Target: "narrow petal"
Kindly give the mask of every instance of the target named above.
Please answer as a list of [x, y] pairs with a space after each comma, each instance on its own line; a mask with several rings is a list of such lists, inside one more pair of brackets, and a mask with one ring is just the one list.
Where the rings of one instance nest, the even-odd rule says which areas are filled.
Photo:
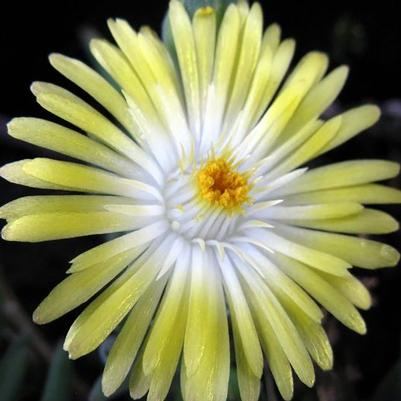
[[31, 163], [33, 161], [30, 159], [26, 159], [4, 165], [0, 169], [0, 176], [6, 180], [13, 183], [30, 187], [35, 188], [47, 189], [58, 190], [71, 190], [71, 188], [60, 185], [55, 184], [36, 178], [29, 174], [25, 170], [25, 166]]
[[365, 323], [357, 310], [343, 295], [311, 269], [302, 263], [281, 254], [277, 253], [271, 256], [279, 265], [283, 271], [297, 282], [307, 291], [332, 314], [341, 322], [346, 326], [360, 334], [366, 334], [366, 327]]
[[249, 92], [257, 62], [259, 58], [262, 37], [263, 19], [263, 14], [259, 3], [254, 3], [251, 8], [244, 24], [236, 67], [229, 100], [225, 114], [225, 124], [223, 130], [230, 129], [232, 121], [242, 108]]
[[[192, 254], [191, 269], [191, 286], [189, 304], [187, 328], [185, 337], [184, 354], [184, 360], [188, 375], [193, 375], [199, 367], [199, 365], [204, 357], [206, 347], [211, 347], [210, 343], [216, 335], [218, 308], [217, 310], [218, 294], [214, 285], [210, 289], [210, 282], [211, 278], [207, 274], [208, 270], [213, 269], [215, 266], [208, 267], [205, 252], [198, 247], [194, 247]], [[207, 297], [204, 295], [208, 293]]]
[[253, 122], [256, 123], [264, 112], [276, 93], [284, 78], [288, 70], [295, 51], [295, 41], [291, 39], [287, 39], [282, 42], [273, 54], [273, 57], [271, 71], [267, 87], [265, 88], [262, 100], [256, 110]]
[[113, 258], [97, 264], [90, 269], [75, 273], [69, 276], [56, 286], [34, 311], [33, 320], [38, 324], [44, 324], [52, 321], [67, 313], [82, 304], [88, 300], [107, 284], [116, 276], [133, 260], [141, 253], [144, 247], [127, 251], [120, 254]]
[[276, 224], [275, 228], [279, 234], [293, 241], [295, 241], [306, 246], [338, 257], [346, 261], [355, 266], [369, 269], [373, 269], [385, 267], [392, 267], [397, 265], [400, 258], [398, 251], [391, 247], [382, 243], [362, 238], [344, 235], [287, 226], [283, 226]]
[[266, 174], [265, 179], [274, 179], [299, 167], [316, 156], [322, 147], [336, 136], [341, 125], [341, 117], [335, 117], [322, 125], [307, 141], [288, 157], [284, 159], [281, 163], [270, 172]]
[[205, 104], [207, 99], [207, 93], [212, 76], [215, 55], [216, 37], [216, 13], [214, 8], [210, 7], [200, 7], [195, 13], [193, 19], [193, 29], [196, 48], [199, 71], [200, 86], [201, 92], [202, 107], [205, 108]]
[[282, 306], [266, 284], [262, 283], [257, 277], [255, 273], [244, 264], [237, 260], [236, 265], [250, 290], [248, 292], [253, 292], [254, 309], [258, 309], [263, 319], [269, 322], [285, 354], [301, 381], [310, 387], [313, 385], [315, 379], [313, 365], [298, 333], [296, 328], [293, 324]]
[[237, 53], [239, 45], [241, 23], [238, 8], [231, 4], [227, 9], [222, 20], [217, 41], [213, 79], [215, 86], [217, 103], [214, 109], [215, 120], [217, 120], [216, 125], [217, 132], [220, 132], [230, 87], [231, 82], [234, 71]]
[[280, 189], [274, 195], [278, 197], [282, 197], [286, 195], [308, 192], [326, 189], [346, 187], [364, 184], [384, 180], [395, 177], [399, 174], [400, 168], [398, 163], [382, 160], [355, 160], [337, 163], [311, 170], [306, 173], [290, 186]]
[[154, 314], [159, 302], [166, 283], [166, 279], [153, 282], [139, 300], [130, 313], [111, 349], [108, 355], [102, 377], [102, 389], [105, 395], [109, 396], [119, 388], [128, 374], [150, 325]]
[[10, 241], [29, 242], [37, 242], [99, 234], [129, 231], [140, 228], [144, 224], [145, 220], [135, 219], [128, 219], [124, 215], [111, 212], [55, 212], [24, 216], [10, 221], [3, 229], [1, 233], [3, 239]]
[[[187, 364], [188, 358], [184, 358], [182, 365], [181, 384], [185, 401], [225, 401], [227, 398], [230, 362], [229, 336], [225, 304], [223, 291], [217, 267], [214, 263], [204, 265], [206, 272], [208, 283], [208, 297], [205, 297], [206, 292], [203, 293], [203, 302], [207, 302], [211, 306], [210, 300], [204, 298], [213, 298], [216, 318], [210, 321], [205, 315], [199, 330], [204, 324], [205, 328], [201, 330], [201, 336], [204, 331], [208, 332], [204, 348], [200, 350], [201, 354], [196, 370], [192, 370], [195, 367]], [[184, 357], [186, 352], [192, 348], [189, 340], [193, 341], [197, 339], [193, 336], [187, 339], [189, 325], [187, 329], [184, 350]], [[192, 284], [191, 292], [195, 289]], [[193, 303], [188, 306], [193, 308]], [[190, 301], [193, 302], [192, 296]]]
[[[114, 21], [110, 19], [108, 22], [110, 29], [115, 39], [129, 61], [133, 69], [141, 81], [157, 111], [164, 128], [170, 131], [171, 136], [176, 139], [178, 143], [186, 149], [189, 149], [189, 130], [179, 92], [178, 92], [173, 78], [170, 74], [168, 64], [163, 58], [157, 57], [158, 54], [152, 43], [147, 42], [143, 40], [142, 35], [136, 33], [126, 21], [118, 19]], [[168, 97], [168, 101], [164, 100]], [[150, 116], [146, 116], [148, 120]]]
[[107, 119], [85, 102], [70, 92], [58, 86], [41, 82], [36, 82], [32, 84], [31, 89], [35, 95], [39, 104], [45, 109], [85, 131], [91, 134], [102, 142], [124, 155], [148, 171], [150, 175], [160, 182], [161, 179], [159, 166], [138, 146], [127, 136]]
[[398, 230], [399, 226], [398, 222], [388, 214], [381, 211], [370, 209], [365, 209], [357, 214], [341, 218], [322, 220], [312, 220], [296, 221], [289, 219], [288, 222], [305, 227], [329, 231], [356, 234], [387, 234]]
[[108, 42], [104, 40], [95, 39], [90, 42], [90, 50], [97, 61], [110, 75], [118, 84], [122, 89], [135, 99], [136, 102], [141, 105], [142, 111], [154, 121], [158, 121], [158, 114], [153, 105], [145, 89], [139, 79], [130, 66], [127, 60], [119, 49]]
[[269, 48], [273, 54], [276, 51], [280, 43], [281, 33], [281, 29], [279, 25], [275, 23], [274, 23], [270, 25], [269, 25], [265, 32], [263, 36], [262, 45], [262, 49]]
[[219, 261], [222, 275], [224, 279], [226, 295], [229, 303], [232, 320], [236, 322], [238, 339], [236, 340], [241, 343], [238, 345], [241, 349], [241, 353], [246, 360], [244, 363], [248, 366], [254, 376], [260, 378], [263, 371], [263, 356], [255, 326], [244, 295], [237, 276], [231, 262], [227, 256], [224, 259]]
[[79, 213], [90, 212], [95, 212], [107, 210], [106, 205], [113, 205], [117, 208], [131, 207], [135, 207], [132, 203], [132, 199], [122, 197], [112, 196], [80, 195], [40, 195], [38, 196], [28, 196], [19, 198], [4, 205], [0, 209], [0, 217], [8, 219], [14, 219], [25, 216], [35, 214], [42, 214], [60, 212], [75, 212]]
[[164, 221], [151, 224], [131, 233], [124, 235], [95, 247], [79, 255], [71, 261], [73, 264], [69, 272], [74, 272], [85, 269], [104, 260], [105, 259], [114, 256], [131, 248], [137, 247], [148, 243], [162, 235], [167, 231], [168, 227]]
[[263, 218], [276, 220], [314, 220], [312, 219], [322, 220], [345, 217], [360, 213], [363, 208], [360, 204], [348, 202], [350, 203], [334, 203], [298, 206], [275, 206], [265, 209], [262, 214], [260, 212], [256, 214], [258, 217], [263, 216]]
[[373, 125], [377, 122], [380, 116], [380, 110], [377, 106], [371, 105], [363, 105], [365, 106], [358, 107], [341, 114], [342, 120], [342, 125], [336, 137], [321, 150], [320, 154], [328, 151], [342, 144]]
[[365, 286], [355, 277], [351, 275], [348, 277], [329, 277], [323, 273], [318, 273], [332, 285], [340, 292], [351, 302], [358, 308], [366, 310], [370, 308], [372, 304], [372, 300], [369, 292]]
[[345, 66], [342, 66], [337, 68], [329, 74], [312, 89], [303, 100], [294, 116], [288, 126], [285, 135], [290, 137], [310, 121], [316, 119], [334, 102], [344, 85], [349, 72], [349, 68]]
[[195, 133], [200, 132], [200, 81], [198, 68], [198, 64], [194, 34], [189, 16], [186, 12], [182, 3], [176, 0], [171, 0], [169, 8], [169, 19], [179, 63], [187, 105], [191, 128]]
[[90, 95], [116, 118], [129, 132], [133, 134], [133, 126], [124, 99], [118, 91], [104, 78], [98, 73], [80, 61], [60, 54], [53, 53], [48, 57], [51, 64], [55, 69]]
[[71, 327], [66, 337], [64, 345], [64, 349], [69, 352], [70, 358], [75, 359], [90, 352], [99, 346], [129, 312], [146, 290], [155, 278], [158, 272], [164, 263], [171, 242], [171, 238], [167, 238], [163, 243], [158, 246], [151, 247], [99, 296], [87, 307], [75, 321]]
[[113, 151], [107, 147], [77, 132], [58, 124], [53, 123], [45, 120], [34, 118], [14, 118], [8, 125], [8, 134], [13, 137], [35, 145], [40, 146], [83, 161], [103, 168], [123, 176], [132, 176], [137, 168], [135, 164], [120, 154]]
[[254, 374], [253, 371], [252, 365], [245, 356], [243, 344], [240, 337], [239, 330], [239, 324], [233, 316], [231, 319], [235, 351], [235, 355], [237, 371], [237, 377], [238, 383], [241, 399], [249, 401], [258, 401], [260, 393], [261, 382], [260, 377]]
[[287, 357], [268, 318], [265, 313], [263, 313], [264, 308], [260, 307], [257, 299], [249, 287], [245, 287], [247, 298], [251, 307], [252, 313], [255, 318], [255, 321], [265, 355], [268, 362], [268, 366], [274, 378], [279, 391], [284, 400], [289, 401], [293, 395], [293, 379], [291, 366]]
[[343, 276], [348, 274], [348, 270], [351, 266], [345, 261], [322, 252], [301, 245], [297, 242], [289, 240], [275, 233], [271, 230], [254, 229], [253, 231], [247, 230], [247, 236], [255, 238], [265, 244], [273, 250], [289, 256], [306, 264], [316, 269], [325, 271], [334, 275]]
[[323, 315], [320, 309], [312, 299], [293, 281], [286, 275], [265, 255], [258, 250], [251, 246], [247, 246], [242, 248], [246, 255], [246, 261], [253, 264], [257, 264], [264, 277], [266, 283], [274, 293], [276, 295], [281, 299], [287, 300], [289, 299], [299, 307], [309, 318], [318, 323], [320, 323], [323, 317]]
[[175, 267], [156, 317], [155, 321], [144, 351], [143, 362], [143, 368], [145, 375], [150, 376], [151, 380], [148, 397], [148, 401], [162, 401], [166, 398], [178, 364], [182, 349], [187, 318], [188, 280], [188, 264], [191, 258], [190, 248], [186, 247]]
[[333, 351], [331, 347], [330, 342], [321, 324], [315, 322], [302, 313], [298, 309], [298, 313], [294, 312], [291, 315], [292, 318], [309, 353], [318, 366], [324, 371], [331, 370], [333, 366]]
[[125, 196], [146, 200], [153, 199], [161, 199], [161, 195], [157, 189], [151, 185], [135, 180], [122, 178], [111, 173], [104, 172], [103, 170], [74, 163], [42, 158], [38, 158], [30, 161], [23, 165], [24, 172], [40, 180], [46, 181], [76, 191], [100, 193], [107, 194]]
[[134, 363], [133, 367], [130, 374], [129, 383], [129, 389], [130, 395], [134, 400], [143, 398], [149, 390], [151, 378], [145, 375], [142, 367], [143, 363], [143, 347], [142, 347], [137, 358]]
[[322, 190], [286, 196], [284, 200], [285, 205], [307, 205], [323, 203], [352, 202], [363, 204], [397, 204], [401, 203], [401, 191], [398, 189], [376, 184], [368, 184], [362, 185], [348, 187]]

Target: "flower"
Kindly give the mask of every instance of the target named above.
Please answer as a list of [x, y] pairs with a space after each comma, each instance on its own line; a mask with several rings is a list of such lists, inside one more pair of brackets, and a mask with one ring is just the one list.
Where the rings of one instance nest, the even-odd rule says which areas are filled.
[[34, 321], [40, 324], [50, 322], [95, 297], [69, 329], [64, 346], [73, 360], [94, 350], [124, 321], [106, 362], [102, 385], [106, 395], [113, 393], [130, 373], [129, 385], [132, 398], [140, 398], [148, 392], [148, 401], [164, 400], [179, 364], [184, 401], [225, 401], [230, 367], [229, 324], [230, 319], [241, 396], [243, 401], [257, 401], [265, 359], [284, 399], [289, 400], [293, 393], [293, 370], [302, 382], [311, 387], [315, 381], [313, 361], [325, 371], [333, 366], [332, 350], [321, 323], [323, 315], [318, 303], [349, 328], [363, 335], [367, 328], [357, 309], [368, 309], [372, 303], [368, 291], [350, 272], [351, 266], [373, 269], [397, 265], [399, 254], [389, 246], [351, 234], [382, 234], [398, 230], [398, 224], [388, 214], [362, 205], [401, 203], [401, 192], [375, 183], [398, 175], [398, 164], [382, 160], [347, 161], [309, 170], [305, 166], [312, 159], [335, 148], [378, 121], [379, 109], [372, 105], [358, 107], [327, 120], [321, 116], [341, 91], [349, 71], [344, 65], [327, 74], [327, 55], [311, 51], [284, 79], [294, 53], [294, 40], [280, 40], [280, 28], [273, 24], [263, 33], [262, 9], [257, 2], [250, 7], [244, 1], [228, 6], [219, 27], [213, 7], [199, 8], [191, 21], [181, 2], [172, 0], [168, 14], [174, 45], [170, 51], [149, 27], [136, 32], [123, 20], [109, 20], [109, 26], [118, 48], [104, 40], [92, 40], [91, 52], [119, 89], [82, 62], [54, 53], [49, 60], [58, 71], [90, 95], [102, 112], [62, 87], [36, 81], [31, 88], [41, 106], [68, 123], [69, 127], [36, 118], [15, 118], [8, 125], [10, 136], [74, 158], [82, 163], [41, 158], [20, 161], [3, 166], [0, 174], [9, 181], [36, 188], [82, 193], [74, 195], [28, 196], [1, 207], [0, 215], [8, 221], [1, 234], [5, 240], [34, 242], [113, 232], [123, 234], [74, 258], [67, 276], [34, 311]]

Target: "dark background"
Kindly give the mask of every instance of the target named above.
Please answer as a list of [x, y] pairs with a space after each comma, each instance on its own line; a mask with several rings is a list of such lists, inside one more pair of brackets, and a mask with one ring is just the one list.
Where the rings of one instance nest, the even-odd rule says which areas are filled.
[[[333, 109], [337, 111], [366, 102], [373, 102], [382, 106], [383, 118], [374, 128], [327, 156], [322, 162], [353, 158], [380, 158], [401, 161], [401, 42], [400, 15], [396, 1], [369, 2], [365, 1], [308, 1], [262, 0], [267, 23], [279, 22], [286, 37], [294, 37], [297, 41], [296, 60], [307, 51], [317, 49], [330, 53], [332, 67], [345, 63], [351, 67], [351, 74], [346, 87]], [[102, 370], [103, 349], [72, 364], [64, 360], [63, 355], [53, 351], [75, 316], [75, 312], [45, 327], [33, 328], [29, 316], [40, 301], [64, 276], [68, 260], [103, 239], [90, 237], [35, 245], [0, 242], [0, 400], [40, 401], [43, 392], [50, 395], [49, 384], [44, 391], [49, 363], [53, 359], [53, 382], [59, 386], [60, 394], [54, 401], [87, 400], [87, 390], [92, 388], [92, 401], [102, 399], [93, 386]], [[3, 2], [0, 11], [0, 84], [0, 163], [49, 153], [9, 139], [5, 133], [5, 123], [13, 116], [47, 116], [36, 104], [29, 90], [30, 83], [35, 80], [49, 81], [70, 87], [48, 64], [47, 57], [50, 52], [58, 52], [85, 60], [90, 59], [86, 50], [87, 38], [95, 34], [110, 38], [106, 24], [107, 17], [122, 17], [128, 19], [136, 29], [145, 23], [159, 30], [168, 1], [133, 1], [112, 0], [95, 2], [85, 1], [29, 2]], [[353, 334], [329, 317], [326, 324], [335, 352], [335, 369], [327, 374], [319, 372], [316, 387], [310, 391], [301, 386], [295, 391], [297, 401], [401, 401], [400, 316], [401, 273], [398, 268], [375, 272], [357, 271], [359, 276], [371, 290], [375, 301], [373, 309], [363, 314], [368, 324], [368, 335], [363, 337]], [[0, 204], [32, 191], [1, 181]], [[268, 376], [262, 392], [262, 399], [276, 400]], [[385, 241], [400, 249], [400, 235], [396, 233], [386, 237]], [[384, 208], [400, 220], [400, 208], [392, 206]], [[234, 382], [230, 389], [230, 400], [239, 401]], [[396, 179], [390, 184], [400, 187], [400, 180]], [[122, 395], [118, 400], [128, 400], [128, 395]], [[170, 400], [179, 400], [178, 396], [173, 394]]]

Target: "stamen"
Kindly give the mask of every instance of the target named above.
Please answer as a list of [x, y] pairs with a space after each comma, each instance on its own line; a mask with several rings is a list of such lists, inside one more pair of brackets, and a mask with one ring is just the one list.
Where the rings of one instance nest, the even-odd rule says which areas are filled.
[[250, 186], [247, 178], [245, 174], [235, 171], [233, 165], [224, 158], [213, 158], [202, 167], [197, 174], [197, 182], [200, 194], [202, 199], [206, 200], [213, 205], [221, 207], [228, 210], [241, 210], [241, 207], [244, 203], [249, 202], [249, 195]]

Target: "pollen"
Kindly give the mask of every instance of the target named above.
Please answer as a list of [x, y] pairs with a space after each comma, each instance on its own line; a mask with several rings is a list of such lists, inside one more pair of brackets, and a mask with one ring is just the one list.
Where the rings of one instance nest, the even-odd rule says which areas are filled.
[[249, 191], [250, 187], [246, 175], [242, 173], [235, 171], [232, 165], [223, 158], [219, 158], [208, 161], [197, 173], [197, 182], [201, 198], [216, 206], [219, 206], [229, 210], [241, 209], [242, 204], [249, 202]]

